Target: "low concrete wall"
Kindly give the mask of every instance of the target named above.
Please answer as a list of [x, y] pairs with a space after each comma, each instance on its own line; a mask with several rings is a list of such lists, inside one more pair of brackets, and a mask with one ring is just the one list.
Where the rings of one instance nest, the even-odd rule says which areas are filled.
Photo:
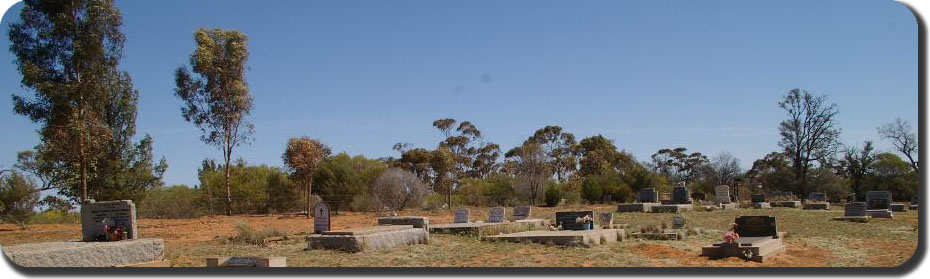
[[164, 261], [164, 243], [162, 239], [143, 239], [112, 242], [51, 242], [27, 244], [3, 247], [4, 254], [14, 263], [23, 267], [100, 267], [123, 266], [149, 262]]

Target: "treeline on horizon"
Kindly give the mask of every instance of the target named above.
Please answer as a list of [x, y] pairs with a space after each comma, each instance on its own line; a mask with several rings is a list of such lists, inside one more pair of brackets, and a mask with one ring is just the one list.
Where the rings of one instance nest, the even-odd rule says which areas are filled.
[[[632, 202], [639, 190], [650, 187], [666, 193], [677, 184], [687, 185], [695, 193], [712, 196], [715, 185], [731, 185], [746, 199], [751, 192], [790, 191], [804, 199], [809, 192], [820, 191], [836, 198], [855, 192], [860, 200], [868, 190], [890, 190], [896, 200], [906, 200], [916, 195], [918, 184], [918, 141], [909, 123], [899, 118], [877, 129], [877, 136], [892, 143], [896, 153], [876, 152], [870, 140], [858, 145], [845, 145], [839, 141], [838, 108], [827, 96], [793, 88], [777, 104], [787, 115], [777, 127], [780, 133], [779, 148], [745, 168], [727, 151], [711, 156], [676, 145], [656, 151], [647, 161], [639, 161], [611, 140], [600, 135], [579, 139], [561, 126], [543, 126], [517, 147], [506, 151], [487, 139], [473, 122], [442, 118], [431, 124], [444, 138], [433, 147], [415, 147], [403, 142], [393, 146], [398, 156], [377, 159], [333, 153], [326, 144], [306, 136], [292, 138], [282, 149], [283, 168], [251, 164], [235, 159], [234, 150], [250, 141], [255, 129], [248, 120], [253, 102], [245, 76], [249, 52], [247, 36], [237, 30], [199, 29], [194, 32], [195, 47], [190, 56], [190, 63], [176, 69], [174, 96], [183, 102], [180, 116], [200, 129], [202, 142], [222, 150], [222, 160], [205, 159], [198, 171], [200, 185], [164, 185], [162, 177], [169, 164], [164, 158], [156, 162], [152, 154], [153, 138], [147, 134], [135, 141], [135, 122], [139, 92], [133, 87], [129, 72], [118, 69], [125, 37], [121, 32], [122, 16], [109, 0], [84, 0], [76, 1], [26, 1], [17, 23], [11, 24], [8, 34], [26, 95], [13, 95], [13, 111], [39, 125], [40, 142], [34, 149], [20, 152], [13, 168], [0, 170], [0, 215], [6, 221], [26, 226], [40, 207], [45, 217], [63, 215], [85, 200], [135, 200], [143, 217], [194, 217], [209, 214], [304, 212], [321, 199], [336, 210], [391, 211], [414, 208], [432, 210], [459, 206], [544, 205], [616, 202]], [[40, 199], [41, 190], [55, 193]]]

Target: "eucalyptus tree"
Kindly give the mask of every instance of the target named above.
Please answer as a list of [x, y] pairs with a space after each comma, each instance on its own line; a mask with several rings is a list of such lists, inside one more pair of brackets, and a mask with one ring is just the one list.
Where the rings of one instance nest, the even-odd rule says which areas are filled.
[[291, 180], [301, 184], [304, 188], [307, 200], [307, 218], [309, 219], [312, 212], [313, 203], [311, 197], [313, 179], [320, 163], [331, 154], [331, 149], [323, 143], [308, 137], [290, 138], [282, 158], [285, 165], [290, 173]]
[[[39, 132], [41, 143], [33, 154], [27, 154], [34, 164], [27, 170], [43, 177], [44, 187], [58, 189], [59, 193], [81, 202], [89, 197], [89, 185], [95, 186], [90, 191], [98, 198], [107, 198], [128, 188], [145, 189], [160, 184], [161, 175], [166, 167], [164, 160], [156, 166], [151, 161], [151, 138], [137, 144], [133, 143], [138, 92], [134, 90], [128, 73], [119, 69], [125, 38], [121, 30], [122, 16], [111, 0], [75, 0], [71, 1], [26, 1], [20, 13], [20, 22], [11, 24], [9, 32], [10, 50], [16, 55], [15, 63], [22, 77], [21, 86], [33, 93], [33, 97], [13, 95], [14, 112], [40, 124]], [[130, 198], [118, 194], [116, 198]]]
[[545, 126], [534, 133], [527, 141], [540, 146], [547, 157], [548, 163], [551, 169], [559, 181], [566, 179], [577, 170], [577, 164], [576, 151], [577, 145], [575, 137], [572, 133], [564, 132], [561, 126]]
[[196, 48], [190, 57], [191, 72], [184, 65], [175, 70], [176, 89], [174, 94], [184, 102], [181, 112], [184, 119], [196, 125], [202, 132], [201, 140], [222, 150], [225, 161], [225, 176], [227, 215], [231, 215], [231, 207], [232, 201], [230, 181], [230, 163], [234, 148], [249, 141], [255, 127], [246, 119], [252, 109], [253, 101], [245, 79], [246, 63], [249, 54], [247, 46], [248, 42], [246, 35], [236, 30], [212, 29], [198, 29], [194, 34]]

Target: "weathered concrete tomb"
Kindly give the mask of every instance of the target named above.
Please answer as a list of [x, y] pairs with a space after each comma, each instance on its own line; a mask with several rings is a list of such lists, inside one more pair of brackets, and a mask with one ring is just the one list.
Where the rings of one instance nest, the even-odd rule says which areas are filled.
[[803, 209], [808, 210], [829, 210], [830, 206], [826, 193], [820, 192], [811, 192], [807, 201], [804, 205]]
[[287, 267], [286, 261], [286, 257], [210, 257], [206, 259], [206, 266], [209, 267]]
[[482, 238], [490, 241], [524, 242], [528, 242], [566, 246], [590, 246], [617, 242], [622, 241], [626, 232], [622, 229], [594, 229], [592, 230], [572, 230], [550, 231], [528, 231], [509, 234], [486, 236]]
[[[482, 236], [496, 234], [520, 232], [529, 230], [548, 229], [548, 220], [544, 219], [529, 219], [531, 212], [531, 206], [519, 206], [514, 208], [512, 221], [490, 222], [472, 222], [468, 220], [468, 213], [467, 209], [460, 209], [455, 211], [454, 223], [433, 225], [429, 227], [429, 233], [448, 234], [458, 234], [472, 236]], [[494, 221], [501, 220], [503, 217], [497, 214], [501, 214], [505, 211], [503, 208], [495, 210], [499, 213], [489, 212], [489, 220], [493, 219]]]
[[775, 255], [786, 251], [786, 247], [782, 240], [786, 234], [783, 232], [778, 232], [775, 217], [767, 216], [741, 216], [736, 218], [736, 232], [740, 237], [733, 242], [722, 242], [702, 247], [702, 251], [701, 255], [714, 259], [736, 256], [749, 260], [759, 262], [763, 262], [767, 259]]
[[149, 239], [139, 239], [108, 242], [56, 242], [34, 243], [3, 247], [3, 251], [12, 262], [23, 267], [109, 267], [132, 266], [168, 266], [164, 258], [164, 244], [162, 239], [147, 238]]
[[429, 221], [428, 217], [406, 216], [397, 216], [393, 217], [378, 218], [378, 226], [351, 229], [326, 231], [319, 234], [315, 234], [308, 237], [308, 245], [310, 249], [324, 249], [341, 250], [351, 252], [358, 252], [368, 250], [380, 250], [387, 249], [402, 245], [425, 244], [429, 243]]

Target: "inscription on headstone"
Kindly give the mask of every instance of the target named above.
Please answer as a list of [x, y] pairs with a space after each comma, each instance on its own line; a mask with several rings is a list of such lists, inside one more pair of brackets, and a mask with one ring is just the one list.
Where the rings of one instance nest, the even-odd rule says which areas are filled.
[[717, 203], [730, 203], [731, 201], [730, 202], [729, 186], [725, 185], [719, 185], [715, 187], [715, 198], [714, 202]]
[[892, 196], [890, 191], [869, 191], [866, 195], [867, 210], [874, 210], [889, 209], [892, 202]]
[[513, 214], [514, 220], [524, 220], [529, 219], [531, 215], [532, 207], [530, 206], [515, 206], [513, 210]]
[[499, 223], [504, 221], [505, 219], [506, 213], [506, 209], [503, 207], [497, 206], [499, 207], [494, 207], [489, 210], [489, 214], [488, 221], [490, 223]]
[[752, 194], [751, 199], [752, 202], [755, 203], [762, 203], [766, 202], [766, 195], [764, 194]]
[[689, 190], [684, 186], [676, 186], [673, 191], [672, 194], [671, 200], [670, 200], [672, 204], [689, 204], [691, 203], [690, 199]]
[[742, 237], [760, 237], [771, 236], [777, 238], [777, 226], [775, 217], [769, 216], [741, 216], [736, 218], [735, 222], [736, 224], [736, 232]]
[[[121, 228], [126, 232], [126, 239], [137, 239], [138, 237], [136, 218], [136, 209], [134, 203], [130, 200], [96, 202], [93, 200], [87, 200], [82, 206], [81, 210], [82, 222], [82, 237], [83, 241], [95, 241], [111, 239], [106, 236], [116, 229]], [[111, 232], [104, 231], [108, 226]]]
[[584, 230], [584, 224], [575, 222], [580, 217], [588, 216], [592, 218], [594, 217], [594, 211], [573, 211], [571, 212], [556, 212], [556, 224], [562, 226], [564, 230]]
[[850, 202], [845, 205], [844, 216], [849, 217], [853, 217], [866, 216], [867, 203], [863, 202]]
[[319, 234], [325, 231], [331, 230], [330, 225], [330, 209], [328, 205], [324, 202], [320, 202], [313, 208], [314, 222], [314, 233]]
[[469, 217], [470, 213], [468, 209], [464, 208], [458, 208], [454, 213], [454, 223], [468, 223], [469, 221]]
[[827, 197], [826, 193], [822, 192], [811, 192], [809, 195], [809, 200], [813, 201], [814, 202], [825, 202], [827, 201]]
[[642, 188], [639, 193], [639, 197], [638, 201], [641, 203], [657, 203], [658, 201], [658, 194], [655, 190], [654, 188]]

